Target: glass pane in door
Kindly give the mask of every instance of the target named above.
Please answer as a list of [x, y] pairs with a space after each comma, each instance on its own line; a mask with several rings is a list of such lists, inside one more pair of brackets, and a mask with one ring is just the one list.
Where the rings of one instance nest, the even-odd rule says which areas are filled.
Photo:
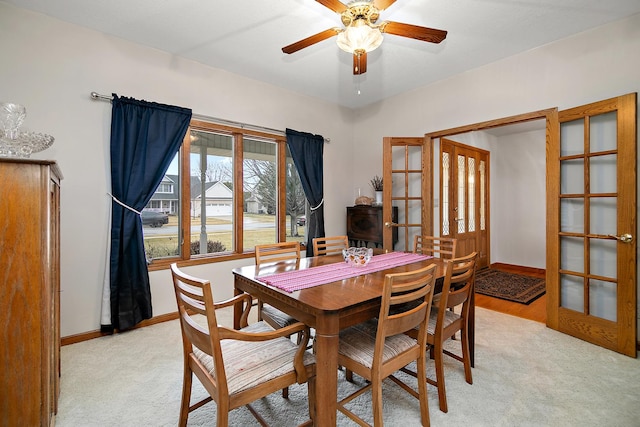
[[486, 170], [485, 161], [480, 161], [479, 173], [480, 177], [480, 201], [479, 199], [480, 205], [480, 230], [486, 230], [486, 201], [485, 203], [486, 193], [485, 189], [486, 183]]
[[617, 312], [616, 307], [617, 297], [616, 293], [617, 289], [616, 283], [594, 279], [590, 279], [589, 288], [589, 314], [598, 317], [613, 321], [617, 321]]
[[617, 208], [616, 199], [613, 197], [592, 197], [590, 201], [590, 224], [589, 226], [591, 234], [606, 235], [613, 235], [617, 234]]
[[[561, 194], [568, 195], [560, 199], [560, 232], [577, 236], [561, 236], [560, 255], [561, 268], [568, 273], [561, 275], [561, 306], [589, 315], [611, 320], [616, 318], [615, 302], [617, 269], [615, 240], [609, 240], [608, 236], [617, 234], [617, 187], [616, 114], [608, 113], [591, 117], [587, 120], [576, 120], [561, 124], [561, 155], [569, 157], [561, 160], [560, 176]], [[585, 142], [585, 135], [589, 135], [589, 140]]]
[[584, 119], [580, 119], [562, 123], [561, 128], [560, 156], [567, 156], [584, 153]]
[[616, 155], [603, 155], [601, 156], [595, 156], [590, 158], [589, 163], [590, 177], [589, 181], [590, 189], [590, 193], [615, 193], [617, 190], [616, 174], [617, 162]]
[[598, 115], [590, 118], [590, 152], [593, 153], [613, 150], [617, 150], [617, 111], [613, 111], [608, 113]]
[[457, 214], [457, 229], [459, 233], [463, 233], [466, 231], [465, 222], [465, 217], [466, 213], [465, 209], [466, 205], [466, 167], [465, 156], [458, 155], [458, 186], [457, 191], [458, 191]]
[[442, 190], [442, 195], [441, 199], [442, 207], [441, 212], [442, 210], [442, 235], [447, 236], [451, 234], [449, 213], [450, 205], [449, 207], [450, 193], [451, 173], [450, 156], [448, 152], [442, 152], [442, 182], [441, 186]]
[[422, 146], [408, 146], [407, 149], [408, 160], [407, 161], [407, 170], [422, 171]]
[[565, 160], [561, 162], [560, 171], [561, 182], [560, 183], [560, 190], [561, 194], [583, 194], [584, 190], [584, 158], [577, 159]]
[[471, 232], [475, 231], [476, 227], [476, 220], [475, 215], [476, 209], [475, 196], [476, 192], [475, 185], [475, 175], [476, 173], [475, 158], [471, 157], [468, 157], [468, 173], [467, 177], [468, 199], [468, 203], [467, 210], [468, 214], [467, 223], [468, 231]]

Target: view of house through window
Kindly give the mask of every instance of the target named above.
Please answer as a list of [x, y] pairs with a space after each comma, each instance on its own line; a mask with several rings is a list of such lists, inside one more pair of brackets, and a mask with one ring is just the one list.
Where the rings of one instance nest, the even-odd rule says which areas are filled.
[[297, 171], [283, 137], [192, 120], [192, 125], [181, 149], [190, 155], [177, 154], [163, 180], [142, 213], [144, 240], [148, 259], [156, 261], [230, 255], [253, 251], [255, 245], [283, 241], [306, 241], [306, 200]]

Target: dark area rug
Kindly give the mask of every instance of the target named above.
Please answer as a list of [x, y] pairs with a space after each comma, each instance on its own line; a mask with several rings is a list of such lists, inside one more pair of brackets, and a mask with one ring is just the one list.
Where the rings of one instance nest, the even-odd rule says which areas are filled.
[[541, 296], [545, 293], [545, 279], [521, 275], [505, 272], [493, 269], [486, 268], [476, 272], [476, 276], [475, 289], [476, 293], [482, 294], [523, 304], [529, 304], [533, 301]]

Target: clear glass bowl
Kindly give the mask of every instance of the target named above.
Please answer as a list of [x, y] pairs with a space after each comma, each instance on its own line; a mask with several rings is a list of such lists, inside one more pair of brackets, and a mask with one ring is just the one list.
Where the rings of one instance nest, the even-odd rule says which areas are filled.
[[31, 154], [47, 149], [53, 144], [54, 140], [52, 136], [40, 133], [19, 131], [26, 116], [26, 110], [22, 105], [11, 103], [0, 103], [0, 157], [29, 158]]
[[373, 254], [373, 248], [363, 248], [351, 247], [347, 249], [343, 249], [343, 257], [346, 263], [354, 267], [359, 267], [366, 266], [372, 258]]

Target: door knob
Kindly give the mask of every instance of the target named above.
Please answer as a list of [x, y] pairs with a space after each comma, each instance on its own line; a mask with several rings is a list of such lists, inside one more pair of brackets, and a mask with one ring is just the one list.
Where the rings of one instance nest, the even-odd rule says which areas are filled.
[[396, 226], [398, 226], [398, 224], [393, 222], [385, 222], [385, 227], [390, 228]]
[[616, 239], [621, 242], [626, 243], [630, 243], [633, 241], [633, 237], [631, 234], [625, 233], [627, 234], [617, 235], [609, 235], [609, 237], [612, 237]]

